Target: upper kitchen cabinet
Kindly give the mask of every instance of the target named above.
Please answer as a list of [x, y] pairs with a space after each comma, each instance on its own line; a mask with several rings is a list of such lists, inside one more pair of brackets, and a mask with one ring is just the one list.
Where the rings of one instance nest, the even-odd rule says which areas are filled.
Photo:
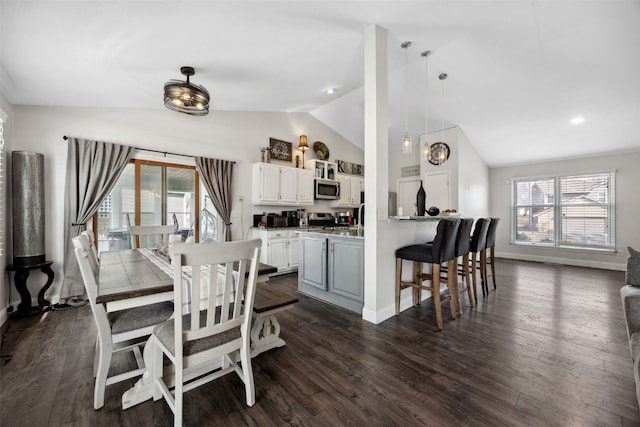
[[335, 180], [337, 176], [337, 172], [338, 168], [336, 163], [320, 160], [313, 159], [306, 162], [306, 168], [312, 170], [315, 178], [324, 179]]
[[252, 203], [258, 205], [284, 205], [288, 206], [307, 205], [313, 205], [313, 172], [302, 169], [268, 163], [257, 163], [252, 166]]
[[337, 179], [340, 183], [340, 198], [336, 201], [335, 206], [340, 207], [358, 207], [361, 203], [361, 192], [364, 191], [364, 177], [340, 174], [337, 175]]

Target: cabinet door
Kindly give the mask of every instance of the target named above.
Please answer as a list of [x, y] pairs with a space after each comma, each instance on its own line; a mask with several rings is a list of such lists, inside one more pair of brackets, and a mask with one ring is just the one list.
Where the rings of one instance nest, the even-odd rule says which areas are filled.
[[287, 202], [295, 204], [297, 201], [297, 182], [298, 180], [297, 169], [292, 167], [281, 167], [280, 182], [280, 190], [281, 188], [280, 197], [280, 202]]
[[288, 246], [287, 239], [269, 239], [268, 244], [268, 264], [274, 267], [278, 268], [278, 270], [285, 269], [288, 267], [288, 261], [287, 248]]
[[352, 206], [359, 206], [361, 202], [360, 203], [360, 198], [361, 192], [363, 188], [363, 178], [351, 177], [350, 180], [350, 201]]
[[288, 239], [288, 264], [290, 268], [298, 268], [299, 262], [299, 241], [297, 237]]
[[328, 239], [329, 250], [328, 261], [328, 282], [329, 292], [361, 302], [364, 302], [364, 284], [363, 241], [354, 239], [335, 239]]
[[279, 199], [279, 189], [280, 167], [276, 165], [266, 164], [262, 164], [260, 167], [260, 176], [259, 183], [260, 189], [259, 196], [259, 200], [265, 202], [277, 202]]
[[327, 285], [326, 274], [327, 270], [326, 257], [326, 245], [327, 241], [325, 238], [306, 236], [301, 236], [299, 241], [300, 259], [298, 270], [299, 281], [304, 284], [321, 290], [327, 290]]
[[336, 178], [340, 183], [340, 197], [337, 203], [337, 206], [349, 206], [351, 203], [351, 188], [350, 177], [341, 175]]
[[314, 174], [313, 170], [309, 169], [298, 169], [299, 176], [298, 199], [299, 204], [313, 205], [314, 201]]

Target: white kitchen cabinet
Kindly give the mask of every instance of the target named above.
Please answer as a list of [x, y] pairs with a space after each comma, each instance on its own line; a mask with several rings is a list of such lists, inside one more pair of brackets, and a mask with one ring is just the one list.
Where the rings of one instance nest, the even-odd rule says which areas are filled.
[[307, 205], [313, 205], [313, 171], [291, 167], [267, 163], [255, 163], [252, 168], [252, 203], [256, 205], [284, 205], [288, 206]]
[[336, 201], [335, 206], [340, 207], [358, 207], [361, 203], [361, 192], [364, 191], [364, 179], [359, 176], [354, 176], [339, 174], [336, 179], [340, 182], [340, 198]]
[[306, 168], [312, 170], [315, 178], [326, 179], [334, 180], [337, 179], [337, 172], [338, 168], [336, 163], [334, 163], [322, 160], [313, 159], [306, 162]]
[[252, 238], [258, 238], [262, 239], [262, 244], [260, 258], [260, 262], [270, 265], [277, 268], [279, 272], [287, 272], [294, 271], [298, 268], [299, 248], [298, 238], [295, 230], [281, 229], [260, 229], [254, 228], [252, 231]]
[[314, 203], [314, 171], [310, 169], [297, 169], [298, 173], [298, 196], [297, 205], [307, 205], [312, 206]]

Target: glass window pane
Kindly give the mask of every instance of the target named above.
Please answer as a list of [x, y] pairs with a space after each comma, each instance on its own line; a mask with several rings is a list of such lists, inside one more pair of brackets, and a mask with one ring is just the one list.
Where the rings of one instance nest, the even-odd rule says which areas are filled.
[[135, 202], [135, 169], [134, 164], [130, 163], [125, 168], [121, 176], [109, 195], [105, 199], [98, 208], [97, 217], [98, 229], [94, 231], [97, 237], [99, 251], [129, 249], [130, 245], [128, 230], [130, 223], [134, 220]]
[[167, 201], [166, 224], [175, 224], [185, 240], [194, 227], [195, 213], [195, 170], [191, 169], [171, 167], [167, 167]]
[[530, 243], [555, 244], [554, 233], [554, 220], [553, 207], [549, 208], [535, 207], [529, 207], [516, 209], [516, 218], [515, 241], [523, 243], [525, 242]]
[[162, 167], [160, 166], [142, 164], [140, 167], [140, 221], [139, 225], [159, 225], [163, 224], [162, 199]]
[[527, 180], [516, 181], [516, 196], [515, 200], [517, 205], [545, 205], [554, 204], [554, 178], [549, 179]]
[[561, 212], [562, 219], [560, 240], [564, 244], [586, 246], [607, 246], [611, 245], [609, 229], [609, 174], [605, 175], [592, 175], [561, 178], [562, 201]]

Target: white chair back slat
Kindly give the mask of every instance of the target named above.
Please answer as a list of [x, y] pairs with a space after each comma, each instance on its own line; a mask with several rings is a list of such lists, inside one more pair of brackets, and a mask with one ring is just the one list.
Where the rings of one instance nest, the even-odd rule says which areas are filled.
[[168, 246], [169, 242], [169, 235], [174, 234], [176, 230], [173, 225], [154, 225], [150, 226], [130, 226], [129, 231], [131, 238], [131, 243], [133, 248], [152, 247], [160, 244]]

